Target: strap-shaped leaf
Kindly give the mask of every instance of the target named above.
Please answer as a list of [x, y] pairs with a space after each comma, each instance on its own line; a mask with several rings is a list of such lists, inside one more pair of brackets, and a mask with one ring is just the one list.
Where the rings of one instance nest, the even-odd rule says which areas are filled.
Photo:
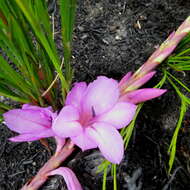
[[60, 0], [60, 10], [61, 18], [62, 30], [62, 34], [64, 49], [64, 59], [65, 63], [66, 75], [67, 80], [71, 81], [72, 75], [72, 70], [70, 65], [71, 51], [72, 48], [71, 47], [73, 30], [75, 18], [76, 10], [76, 0]]
[[[63, 93], [65, 88], [66, 91], [68, 91], [68, 85], [67, 83], [60, 67], [60, 61], [57, 54], [55, 54], [55, 52], [52, 48], [52, 47], [43, 31], [43, 30], [38, 20], [36, 20], [36, 17], [34, 13], [32, 12], [31, 7], [32, 7], [31, 0], [25, 0], [19, 1], [21, 0], [15, 0], [17, 4], [22, 11], [26, 18], [30, 24], [36, 36], [42, 45], [46, 52], [50, 58], [55, 68], [58, 73], [62, 83]], [[40, 1], [42, 0], [38, 0]]]
[[10, 90], [6, 88], [6, 89], [1, 86], [0, 87], [0, 96], [4, 96], [8, 98], [10, 98], [15, 101], [17, 101], [23, 103], [28, 103], [31, 101], [28, 99], [26, 99], [22, 97], [20, 97], [12, 91], [10, 91]]

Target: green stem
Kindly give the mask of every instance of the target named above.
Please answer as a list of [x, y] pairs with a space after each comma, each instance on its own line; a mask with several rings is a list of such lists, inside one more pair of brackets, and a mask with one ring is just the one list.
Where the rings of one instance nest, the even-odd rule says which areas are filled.
[[102, 190], [106, 190], [106, 184], [107, 172], [107, 168], [106, 166], [104, 170], [103, 179]]

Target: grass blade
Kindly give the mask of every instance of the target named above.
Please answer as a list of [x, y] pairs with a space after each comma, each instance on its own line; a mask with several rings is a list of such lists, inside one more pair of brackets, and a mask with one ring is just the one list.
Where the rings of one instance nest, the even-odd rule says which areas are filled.
[[71, 84], [72, 76], [73, 71], [72, 73], [70, 62], [71, 56], [71, 47], [73, 30], [75, 18], [76, 10], [76, 0], [60, 0], [60, 10], [61, 18], [62, 30], [62, 34], [64, 49], [64, 58], [66, 74], [66, 78]]
[[169, 166], [168, 173], [169, 175], [171, 171], [173, 166], [176, 154], [176, 150], [177, 140], [179, 132], [179, 131], [181, 128], [183, 120], [185, 116], [185, 114], [187, 110], [188, 105], [190, 105], [190, 99], [185, 96], [181, 93], [179, 89], [168, 76], [167, 78], [168, 80], [173, 87], [175, 89], [181, 100], [180, 112], [179, 117], [176, 128], [173, 135], [168, 151], [168, 152], [170, 156], [169, 161]]
[[[22, 11], [26, 18], [30, 24], [36, 36], [45, 50], [46, 50], [46, 52], [50, 58], [55, 68], [58, 73], [61, 80], [63, 96], [65, 96], [65, 91], [66, 93], [69, 89], [68, 83], [67, 83], [60, 67], [60, 61], [58, 57], [57, 53], [55, 53], [55, 49], [54, 45], [52, 48], [52, 45], [53, 43], [48, 42], [52, 40], [48, 40], [42, 29], [40, 24], [37, 19], [34, 13], [32, 12], [31, 7], [31, 1], [21, 0], [23, 1], [17, 0], [15, 0], [17, 4]], [[42, 0], [38, 0], [40, 1]], [[38, 19], [40, 19], [39, 17]]]

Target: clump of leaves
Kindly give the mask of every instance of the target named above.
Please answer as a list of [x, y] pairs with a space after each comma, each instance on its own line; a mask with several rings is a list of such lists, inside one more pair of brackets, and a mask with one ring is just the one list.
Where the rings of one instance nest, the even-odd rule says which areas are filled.
[[[54, 29], [48, 11], [46, 1], [40, 0], [34, 2], [33, 0], [2, 0], [0, 4], [0, 47], [2, 50], [0, 57], [0, 95], [21, 103], [27, 103], [31, 102], [34, 104], [43, 106], [46, 105], [50, 105], [54, 107], [54, 109], [61, 103], [63, 103], [66, 93], [69, 89], [72, 78], [72, 70], [69, 65], [71, 57], [71, 50], [72, 34], [75, 15], [76, 4], [76, 0], [60, 0], [59, 3], [61, 12], [62, 36], [64, 48], [64, 57], [60, 56], [57, 51], [54, 39]], [[0, 106], [2, 110], [6, 110], [7, 105], [1, 104]], [[58, 78], [60, 78], [61, 84], [61, 88], [59, 88]], [[59, 94], [61, 91], [62, 97], [60, 100]], [[65, 66], [64, 73], [63, 70], [64, 64]]]

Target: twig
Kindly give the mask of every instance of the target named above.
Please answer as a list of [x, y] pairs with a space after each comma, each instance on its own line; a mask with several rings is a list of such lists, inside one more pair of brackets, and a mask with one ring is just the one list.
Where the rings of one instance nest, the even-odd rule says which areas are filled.
[[[51, 89], [54, 85], [58, 79], [59, 78], [59, 74], [57, 74], [55, 78], [45, 92], [42, 92], [44, 93], [40, 96], [44, 97]], [[64, 62], [64, 58], [62, 58], [62, 62], [60, 68], [62, 69]]]

